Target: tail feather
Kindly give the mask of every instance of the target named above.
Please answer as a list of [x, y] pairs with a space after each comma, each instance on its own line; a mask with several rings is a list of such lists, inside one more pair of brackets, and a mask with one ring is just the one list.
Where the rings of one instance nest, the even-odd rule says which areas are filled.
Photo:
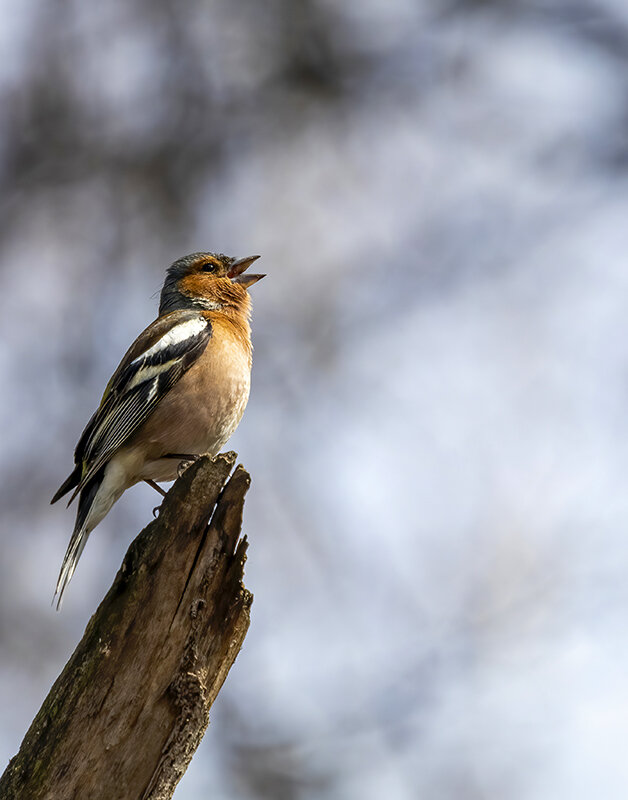
[[57, 491], [51, 500], [51, 504], [53, 504], [66, 494], [72, 489], [79, 484], [81, 478], [82, 470], [81, 464], [77, 464], [72, 472]]
[[[56, 608], [59, 610], [66, 587], [73, 575], [90, 533], [95, 524], [89, 524], [89, 514], [104, 477], [104, 467], [94, 477], [83, 489], [80, 496], [75, 526], [63, 560], [56, 586], [53, 602], [57, 599]], [[71, 476], [66, 483], [70, 480]]]

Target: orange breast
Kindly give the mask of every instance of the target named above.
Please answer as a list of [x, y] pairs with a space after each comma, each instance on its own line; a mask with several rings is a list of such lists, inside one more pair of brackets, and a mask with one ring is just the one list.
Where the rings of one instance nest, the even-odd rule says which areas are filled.
[[251, 361], [250, 345], [232, 325], [219, 319], [212, 319], [212, 336], [204, 353], [161, 401], [151, 416], [128, 444], [132, 448], [138, 440], [144, 444], [146, 461], [156, 460], [168, 453], [197, 454], [206, 453], [217, 454], [235, 430], [245, 409], [249, 397]]

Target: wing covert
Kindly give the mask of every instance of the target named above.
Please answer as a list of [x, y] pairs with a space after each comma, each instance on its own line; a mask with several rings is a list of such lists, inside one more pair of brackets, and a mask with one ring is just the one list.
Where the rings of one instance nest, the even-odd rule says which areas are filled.
[[124, 444], [150, 415], [160, 401], [203, 352], [211, 336], [211, 322], [199, 312], [187, 310], [173, 312], [155, 321], [138, 339], [126, 354], [108, 384], [100, 406], [87, 425], [77, 445], [74, 461], [83, 465], [82, 475], [73, 497], [77, 494], [102, 465]]

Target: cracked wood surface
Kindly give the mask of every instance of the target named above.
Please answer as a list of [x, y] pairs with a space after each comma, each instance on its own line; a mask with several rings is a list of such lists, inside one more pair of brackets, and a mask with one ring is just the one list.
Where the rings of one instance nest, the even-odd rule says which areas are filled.
[[240, 535], [244, 497], [250, 482], [249, 474], [240, 466], [230, 475], [237, 455], [228, 452], [214, 459], [202, 458], [185, 471], [165, 497], [158, 518], [149, 524], [131, 544], [113, 585], [89, 623], [83, 637], [36, 716], [19, 750], [0, 779], [0, 800], [164, 800], [171, 797], [208, 725], [209, 711], [241, 647], [248, 628], [252, 596], [241, 583], [247, 543]]

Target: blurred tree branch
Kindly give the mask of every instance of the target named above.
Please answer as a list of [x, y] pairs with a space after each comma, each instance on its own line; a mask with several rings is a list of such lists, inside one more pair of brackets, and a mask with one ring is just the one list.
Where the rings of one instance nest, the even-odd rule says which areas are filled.
[[248, 626], [252, 596], [242, 585], [247, 539], [240, 539], [243, 501], [251, 479], [243, 467], [237, 467], [225, 486], [237, 455], [228, 452], [213, 460], [205, 457], [189, 467], [164, 499], [159, 516], [133, 541], [111, 588], [87, 627], [85, 634], [40, 709], [15, 756], [0, 779], [0, 799], [164, 800], [170, 798], [201, 740], [208, 724], [209, 710], [242, 645]]

